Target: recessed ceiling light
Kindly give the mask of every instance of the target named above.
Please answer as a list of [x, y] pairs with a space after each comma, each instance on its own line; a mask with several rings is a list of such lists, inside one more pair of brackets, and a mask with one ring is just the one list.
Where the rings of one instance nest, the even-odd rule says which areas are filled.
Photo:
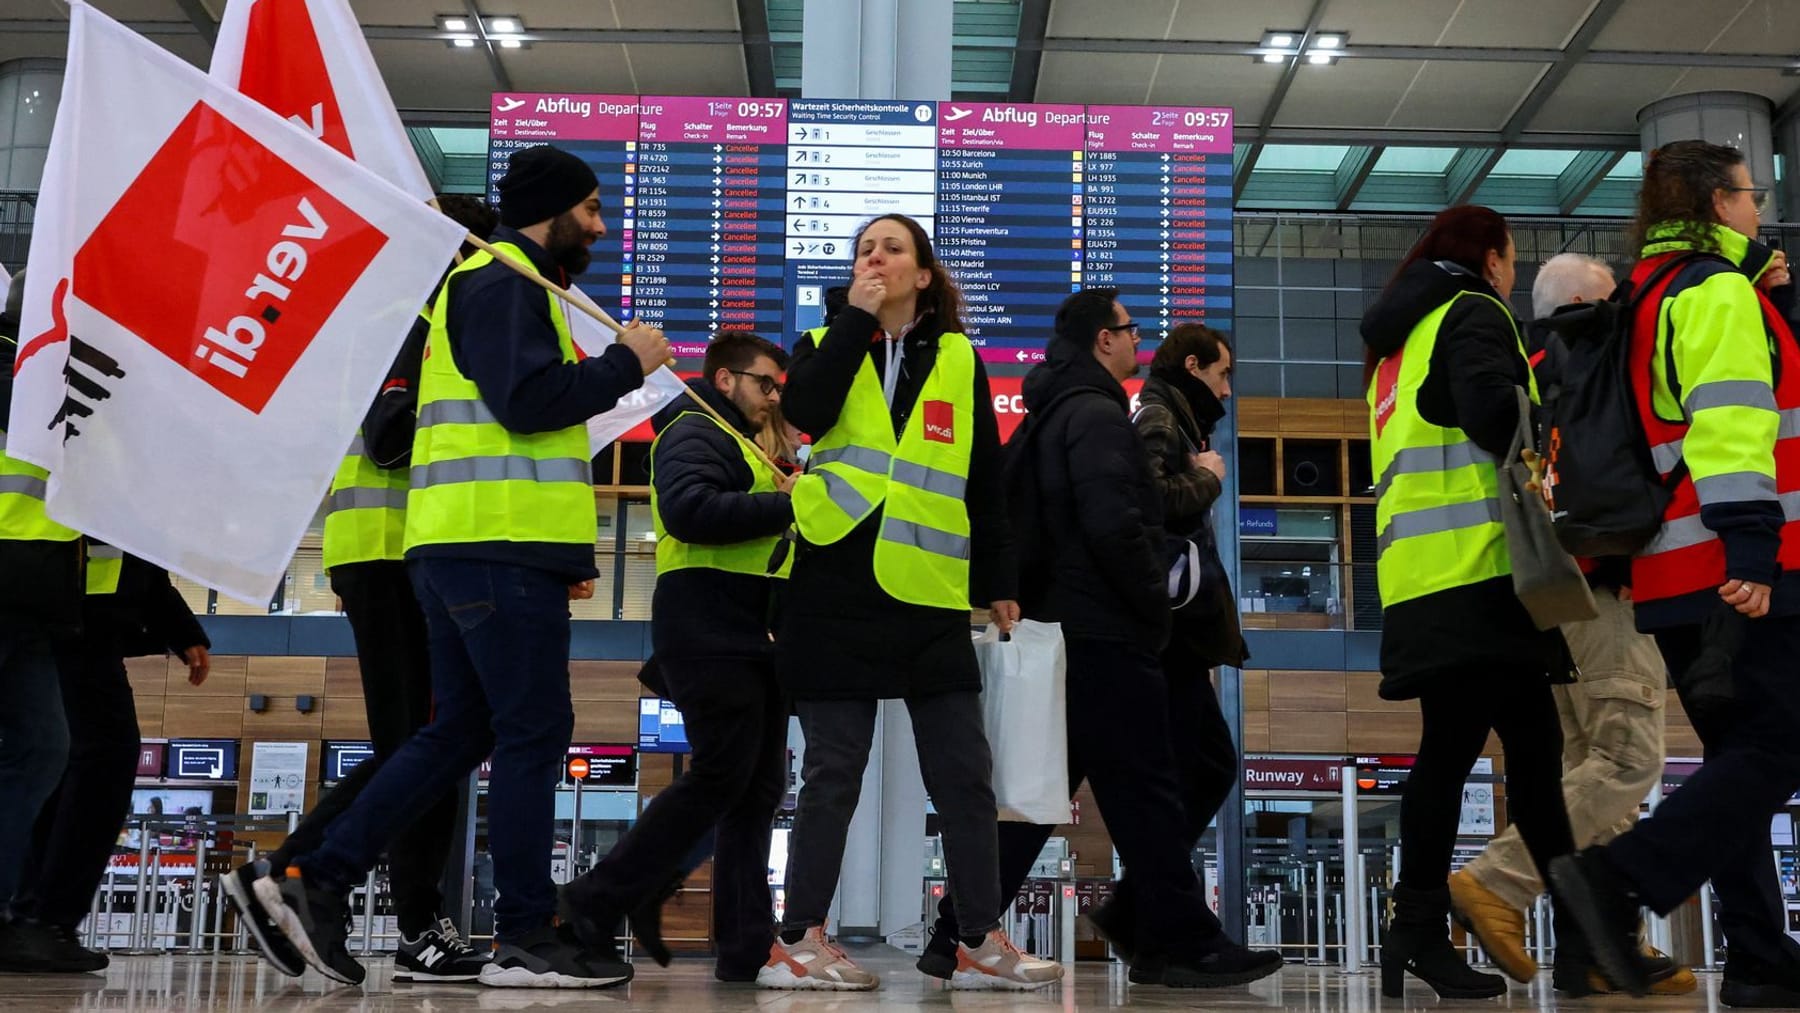
[[1267, 45], [1278, 47], [1291, 47], [1294, 43], [1294, 36], [1286, 34], [1275, 34], [1268, 37], [1267, 41]]
[[507, 38], [499, 40], [500, 48], [511, 49], [517, 49], [522, 48], [522, 41], [517, 38]]
[[1327, 54], [1321, 53], [1312, 53], [1308, 55], [1308, 63], [1315, 65], [1330, 65], [1333, 61], [1333, 57]]
[[450, 41], [453, 48], [473, 48], [475, 45], [475, 40], [471, 38], [457, 38]]
[[1282, 62], [1285, 58], [1284, 54], [1274, 53], [1268, 53], [1263, 55], [1261, 59], [1263, 63], [1273, 64]]
[[1340, 49], [1344, 43], [1344, 36], [1340, 34], [1320, 34], [1314, 39], [1312, 44], [1314, 48], [1330, 50]]
[[466, 19], [462, 18], [444, 18], [442, 22], [442, 26], [445, 30], [454, 31], [464, 31], [468, 30], [468, 23]]
[[507, 17], [497, 17], [488, 19], [487, 25], [489, 30], [496, 33], [516, 33], [521, 29], [517, 18]]

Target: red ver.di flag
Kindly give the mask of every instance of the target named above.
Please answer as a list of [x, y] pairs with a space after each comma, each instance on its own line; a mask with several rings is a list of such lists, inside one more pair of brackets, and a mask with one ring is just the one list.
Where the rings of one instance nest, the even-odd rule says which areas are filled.
[[398, 346], [461, 241], [461, 227], [285, 120], [78, 1], [71, 5], [70, 51], [32, 236], [7, 452], [51, 471], [46, 505], [52, 518], [244, 601], [269, 601]]
[[212, 77], [259, 102], [423, 202], [434, 196], [348, 0], [230, 0], [223, 13], [210, 70]]

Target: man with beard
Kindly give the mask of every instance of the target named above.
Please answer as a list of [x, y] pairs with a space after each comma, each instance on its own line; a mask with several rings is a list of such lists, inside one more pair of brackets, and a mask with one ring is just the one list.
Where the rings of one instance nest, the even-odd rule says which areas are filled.
[[[553, 844], [554, 787], [573, 727], [568, 668], [571, 628], [567, 602], [592, 595], [597, 531], [585, 420], [612, 407], [668, 358], [668, 342], [659, 330], [633, 323], [602, 356], [580, 358], [561, 301], [484, 250], [453, 269], [435, 302], [422, 369], [405, 533], [406, 564], [427, 623], [435, 710], [434, 719], [388, 759], [354, 804], [333, 822], [322, 845], [281, 878], [257, 879], [253, 895], [309, 963], [334, 980], [360, 984], [365, 970], [346, 952], [347, 896], [399, 829], [492, 754], [487, 824], [497, 892], [495, 950], [479, 981], [495, 986], [595, 988], [629, 981], [631, 969], [609, 946], [587, 947], [555, 919], [556, 894], [547, 859]], [[547, 145], [515, 152], [499, 185], [501, 225], [492, 238], [498, 255], [565, 285], [590, 262], [587, 247], [604, 235], [596, 176], [582, 160]]]
[[661, 938], [660, 907], [677, 889], [693, 849], [717, 827], [712, 906], [717, 979], [752, 982], [769, 957], [775, 927], [767, 874], [772, 820], [787, 783], [785, 757], [789, 707], [777, 682], [770, 628], [776, 589], [792, 569], [784, 536], [793, 523], [792, 477], [770, 467], [751, 442], [769, 423], [779, 404], [787, 355], [778, 346], [748, 331], [725, 330], [707, 346], [703, 377], [688, 381], [694, 392], [718, 413], [715, 418], [681, 398], [659, 413], [650, 457], [657, 574], [651, 636], [668, 695], [683, 713], [692, 754], [687, 770], [660, 794], [602, 862], [563, 889], [564, 915], [582, 937], [598, 945], [612, 938], [622, 915], [650, 958], [666, 966], [671, 956]]

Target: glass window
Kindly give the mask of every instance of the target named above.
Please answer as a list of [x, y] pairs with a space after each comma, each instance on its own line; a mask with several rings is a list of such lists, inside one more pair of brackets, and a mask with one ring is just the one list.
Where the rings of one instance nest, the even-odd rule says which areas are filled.
[[1567, 150], [1512, 149], [1506, 152], [1498, 159], [1491, 174], [1495, 176], [1542, 177], [1554, 178], [1561, 175], [1580, 152]]
[[1264, 146], [1256, 164], [1258, 170], [1335, 172], [1349, 153], [1349, 146], [1309, 145], [1285, 145], [1272, 144]]
[[1406, 147], [1390, 147], [1379, 157], [1373, 171], [1378, 174], [1387, 173], [1419, 174], [1440, 175], [1446, 170], [1460, 150], [1454, 148]]

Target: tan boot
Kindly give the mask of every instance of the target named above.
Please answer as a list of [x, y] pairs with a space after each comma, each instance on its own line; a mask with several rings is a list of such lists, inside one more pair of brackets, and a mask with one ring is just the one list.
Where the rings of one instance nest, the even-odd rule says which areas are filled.
[[1480, 884], [1464, 869], [1451, 875], [1448, 882], [1454, 920], [1475, 936], [1487, 954], [1506, 975], [1521, 983], [1530, 983], [1538, 972], [1538, 965], [1525, 948], [1525, 918], [1523, 913]]
[[[1691, 970], [1676, 963], [1668, 956], [1646, 942], [1641, 942], [1640, 949], [1645, 961], [1649, 966], [1650, 995], [1684, 995], [1697, 990], [1697, 978]], [[1598, 971], [1590, 970], [1588, 974], [1590, 988], [1594, 993], [1609, 994], [1617, 991]]]

